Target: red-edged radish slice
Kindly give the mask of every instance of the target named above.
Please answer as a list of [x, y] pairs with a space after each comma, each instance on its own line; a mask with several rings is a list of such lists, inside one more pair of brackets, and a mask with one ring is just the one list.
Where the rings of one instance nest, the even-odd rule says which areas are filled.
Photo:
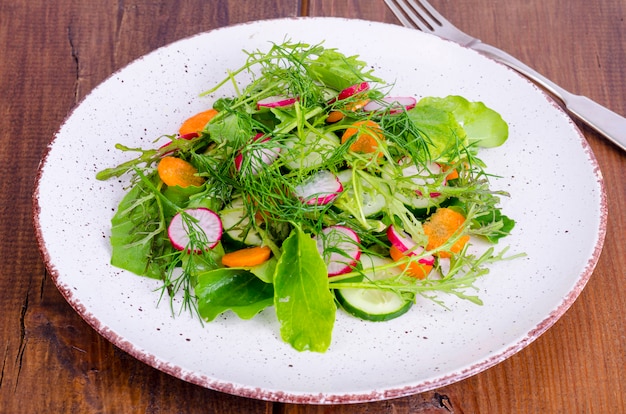
[[417, 100], [412, 97], [386, 97], [379, 101], [371, 101], [363, 107], [364, 111], [368, 112], [384, 110], [389, 110], [392, 114], [410, 110], [416, 106]]
[[321, 235], [316, 236], [317, 248], [326, 264], [329, 277], [346, 273], [351, 271], [356, 265], [361, 255], [361, 251], [359, 246], [360, 240], [357, 234], [351, 229], [344, 226], [337, 225], [324, 228]]
[[[223, 231], [221, 219], [215, 212], [206, 208], [191, 208], [175, 215], [172, 219], [168, 227], [168, 236], [174, 248], [181, 251], [186, 249], [190, 254], [192, 247], [195, 253], [200, 253], [203, 247], [206, 250], [214, 248], [219, 242]], [[201, 242], [199, 246], [190, 246], [191, 239], [190, 234], [197, 234], [196, 238]]]
[[362, 82], [357, 84], [356, 84], [346, 88], [339, 92], [337, 99], [342, 100], [350, 97], [359, 93], [365, 92], [365, 91], [369, 90], [370, 86], [368, 82]]
[[[412, 256], [423, 254], [424, 248], [416, 244], [407, 232], [398, 230], [392, 225], [387, 228], [387, 236], [392, 245], [405, 255]], [[419, 263], [433, 266], [435, 258], [431, 254], [418, 260]]]
[[190, 140], [199, 136], [201, 135], [197, 132], [189, 132], [191, 133], [184, 134], [179, 136], [180, 139]]
[[[196, 132], [192, 132], [194, 133], [190, 133], [178, 136], [179, 139], [190, 140], [195, 138], [199, 136], [200, 135]], [[168, 147], [172, 142], [173, 141], [169, 141], [158, 148], [161, 149]], [[161, 155], [164, 155], [170, 154], [174, 151], [169, 151], [165, 153]]]
[[[248, 171], [254, 175], [257, 175], [266, 165], [270, 165], [278, 158], [281, 148], [279, 147], [274, 148], [266, 147], [262, 147], [260, 148], [255, 148], [249, 151], [246, 156], [251, 157]], [[237, 171], [241, 171], [243, 165], [244, 157], [243, 153], [239, 152], [235, 157], [234, 161]], [[269, 136], [265, 137], [265, 135], [258, 132], [252, 140], [255, 141], [259, 141], [263, 143], [270, 141], [273, 137]]]
[[[434, 184], [436, 180], [435, 176], [442, 174], [442, 169], [440, 165], [436, 163], [430, 162], [420, 168], [413, 164], [407, 156], [399, 161], [401, 165], [406, 164], [410, 164], [403, 168], [402, 172], [403, 176], [411, 178], [411, 181], [418, 186], [424, 186]], [[441, 193], [439, 192], [432, 192], [428, 194], [432, 198], [440, 197]], [[444, 186], [447, 184], [447, 179], [444, 177], [441, 185]], [[420, 190], [416, 190], [417, 195], [422, 196], [422, 192]]]
[[269, 108], [286, 107], [292, 105], [299, 100], [297, 97], [272, 96], [271, 96], [260, 100], [257, 103], [257, 110], [264, 107]]
[[343, 190], [343, 186], [337, 176], [330, 172], [325, 170], [321, 170], [301, 184], [295, 187], [294, 191], [296, 196], [308, 205], [324, 205], [329, 203], [336, 199]]

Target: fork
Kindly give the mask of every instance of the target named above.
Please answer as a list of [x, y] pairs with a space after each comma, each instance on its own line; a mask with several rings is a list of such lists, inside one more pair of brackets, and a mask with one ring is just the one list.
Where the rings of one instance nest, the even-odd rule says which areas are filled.
[[460, 30], [447, 20], [432, 6], [425, 0], [384, 0], [387, 6], [404, 26], [418, 29], [424, 32], [436, 35], [444, 39], [453, 41], [461, 45], [475, 50], [514, 69], [548, 91], [562, 102], [567, 112], [571, 115], [594, 129], [626, 152], [626, 118], [614, 112], [584, 96], [572, 94], [537, 72], [511, 55], [493, 46], [484, 43]]

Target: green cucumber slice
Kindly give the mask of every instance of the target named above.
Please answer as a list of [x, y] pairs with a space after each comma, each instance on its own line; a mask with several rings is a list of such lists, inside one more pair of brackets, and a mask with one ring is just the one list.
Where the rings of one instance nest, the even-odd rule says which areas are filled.
[[[374, 289], [344, 288], [346, 289], [336, 289], [335, 294], [338, 302], [345, 311], [359, 318], [370, 321], [387, 321], [398, 317], [406, 313], [413, 306], [413, 301], [409, 300], [394, 292]], [[374, 271], [374, 267], [386, 265], [392, 263], [391, 259], [367, 255], [361, 255], [361, 261], [365, 273], [365, 277], [371, 280], [380, 280], [392, 277], [400, 273], [400, 269], [395, 267]]]
[[242, 198], [236, 198], [227, 206], [219, 212], [225, 234], [232, 240], [248, 246], [257, 246], [262, 244], [262, 239], [251, 223]]

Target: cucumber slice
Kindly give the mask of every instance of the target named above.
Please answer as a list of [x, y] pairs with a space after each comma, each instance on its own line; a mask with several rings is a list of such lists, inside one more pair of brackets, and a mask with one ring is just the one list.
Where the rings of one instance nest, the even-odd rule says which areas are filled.
[[258, 246], [262, 244], [262, 239], [250, 222], [243, 200], [240, 198], [236, 198], [227, 206], [219, 212], [225, 234], [232, 240], [248, 246]]
[[[339, 303], [344, 310], [353, 315], [362, 319], [370, 321], [387, 321], [398, 317], [404, 314], [411, 308], [413, 301], [409, 300], [394, 292], [374, 289], [347, 289], [336, 289], [335, 294]], [[361, 260], [365, 273], [365, 277], [371, 280], [378, 280], [390, 278], [400, 273], [400, 269], [394, 267], [375, 271], [374, 267], [386, 265], [392, 263], [391, 259], [368, 255], [362, 255]]]
[[322, 165], [333, 153], [340, 144], [339, 139], [334, 133], [330, 133], [319, 134], [315, 132], [309, 132], [305, 135], [304, 140], [301, 140], [295, 135], [285, 140], [285, 145], [287, 152], [282, 157], [287, 167], [291, 169], [307, 169], [316, 168]]
[[355, 216], [361, 216], [361, 211], [363, 216], [369, 218], [374, 217], [380, 214], [386, 205], [386, 200], [383, 194], [375, 189], [366, 181], [358, 178], [360, 187], [360, 212], [359, 209], [359, 203], [356, 202], [355, 191], [352, 174], [350, 170], [343, 170], [337, 174], [338, 179], [344, 186], [344, 191], [336, 202], [335, 205], [342, 210], [347, 212]]

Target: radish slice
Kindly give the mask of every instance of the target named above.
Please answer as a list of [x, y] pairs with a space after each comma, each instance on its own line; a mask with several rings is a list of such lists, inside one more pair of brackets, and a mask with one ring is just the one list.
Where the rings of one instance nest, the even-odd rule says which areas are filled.
[[[403, 168], [402, 173], [404, 177], [411, 178], [411, 181], [418, 186], [433, 185], [437, 180], [435, 176], [440, 175], [442, 172], [441, 166], [436, 163], [428, 163], [420, 169], [407, 158], [404, 158], [399, 161], [400, 165], [407, 164], [407, 166]], [[429, 194], [432, 199], [440, 196], [441, 192], [431, 192]], [[444, 176], [441, 186], [445, 186], [448, 182]], [[422, 192], [420, 190], [416, 190], [416, 195], [422, 196]]]
[[371, 101], [363, 107], [364, 111], [368, 112], [384, 110], [388, 110], [392, 114], [410, 110], [416, 106], [417, 100], [412, 97], [386, 97], [379, 101]]
[[356, 265], [361, 255], [361, 251], [359, 246], [360, 240], [357, 234], [351, 229], [344, 226], [337, 225], [322, 229], [322, 234], [316, 237], [317, 248], [325, 262], [327, 267], [328, 276], [334, 276], [350, 272]]
[[190, 140], [199, 136], [201, 135], [197, 132], [191, 132], [186, 134], [180, 135], [180, 137], [179, 138], [187, 140]]
[[[278, 157], [281, 150], [280, 147], [273, 148], [267, 147], [262, 147], [260, 148], [255, 148], [248, 152], [246, 156], [251, 157], [249, 167], [246, 171], [248, 171], [254, 175], [257, 175], [265, 166], [273, 163]], [[243, 166], [244, 156], [241, 152], [236, 155], [234, 162], [236, 169], [241, 172]], [[258, 141], [265, 136], [259, 132], [253, 139], [253, 141]], [[264, 143], [269, 141], [273, 138], [268, 136], [260, 141]]]
[[343, 190], [343, 186], [337, 177], [333, 173], [323, 170], [317, 173], [301, 184], [295, 187], [294, 191], [297, 197], [299, 198], [308, 205], [324, 205], [329, 203], [336, 199]]
[[257, 110], [264, 107], [268, 108], [285, 107], [292, 105], [299, 100], [297, 97], [272, 96], [271, 96], [260, 100], [257, 103]]
[[[397, 230], [392, 224], [387, 230], [387, 236], [391, 244], [407, 256], [414, 256], [422, 254], [425, 249], [421, 246], [417, 245], [407, 232]], [[434, 256], [430, 255], [418, 260], [418, 263], [432, 266], [435, 260]]]
[[[199, 133], [195, 132], [194, 132], [186, 134], [182, 135], [181, 134], [178, 138], [180, 139], [189, 140], [199, 137]], [[173, 141], [169, 141], [158, 148], [161, 149], [168, 147], [172, 142]], [[174, 151], [169, 151], [162, 154], [164, 156], [172, 153]]]
[[191, 253], [190, 241], [191, 243], [190, 233], [198, 234], [195, 238], [199, 240], [200, 246], [193, 246], [196, 253], [202, 252], [198, 247], [202, 247], [206, 250], [212, 249], [217, 245], [221, 238], [223, 229], [221, 220], [215, 212], [206, 208], [192, 208], [176, 214], [172, 219], [168, 227], [168, 236], [174, 248], [181, 251], [187, 249], [187, 253]]
[[342, 100], [352, 96], [359, 93], [367, 91], [370, 87], [368, 82], [361, 82], [361, 83], [353, 85], [349, 87], [342, 90], [339, 94], [337, 98], [338, 100]]

